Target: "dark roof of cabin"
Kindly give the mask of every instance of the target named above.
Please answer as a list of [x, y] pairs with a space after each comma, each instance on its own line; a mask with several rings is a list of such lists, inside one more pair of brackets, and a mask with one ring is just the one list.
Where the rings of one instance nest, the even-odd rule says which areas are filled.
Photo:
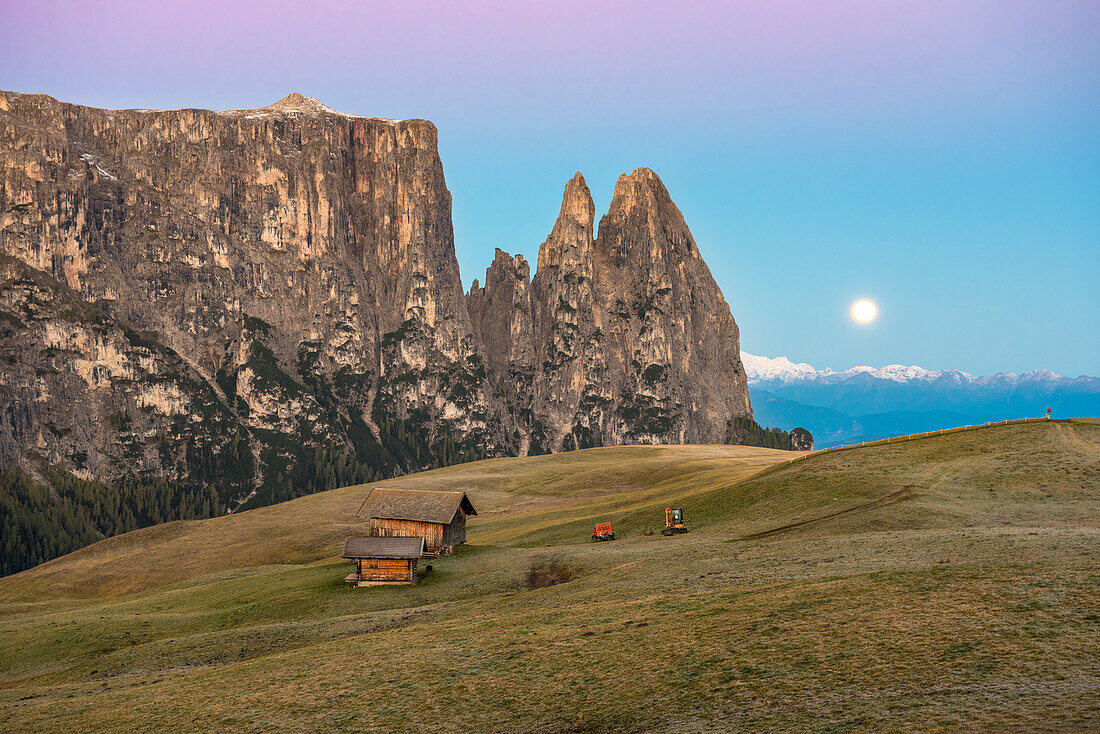
[[348, 537], [345, 542], [342, 558], [377, 558], [410, 559], [419, 558], [425, 550], [425, 539], [421, 537]]
[[361, 518], [378, 518], [404, 520], [442, 524], [448, 524], [454, 517], [460, 506], [469, 516], [477, 514], [465, 493], [461, 491], [442, 491], [406, 489], [374, 488], [367, 498], [356, 515]]

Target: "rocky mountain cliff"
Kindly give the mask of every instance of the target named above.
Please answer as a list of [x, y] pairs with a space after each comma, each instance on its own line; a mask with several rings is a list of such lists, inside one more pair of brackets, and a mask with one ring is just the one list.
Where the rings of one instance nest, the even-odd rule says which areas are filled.
[[540, 249], [537, 273], [529, 282], [527, 262], [498, 250], [482, 287], [476, 282], [467, 297], [475, 332], [479, 337], [491, 376], [505, 396], [523, 442], [533, 453], [626, 443], [721, 443], [730, 440], [733, 417], [752, 416], [736, 324], [681, 215], [659, 178], [650, 169], [640, 168], [618, 179], [609, 211], [600, 222], [598, 237], [593, 236], [594, 207], [588, 187], [579, 173], [567, 184], [558, 220]]
[[357, 118], [296, 94], [257, 110], [110, 111], [62, 103], [49, 97], [0, 92], [0, 469], [25, 472], [11, 486], [65, 481], [90, 516], [137, 496], [143, 510], [100, 530], [263, 504], [330, 487], [488, 456], [535, 453], [623, 443], [725, 442], [738, 439], [732, 421], [751, 416], [736, 324], [681, 215], [655, 173], [643, 168], [621, 177], [596, 238], [592, 197], [579, 173], [567, 185], [558, 220], [541, 248], [535, 277], [522, 257], [498, 252], [484, 280], [464, 295], [454, 249], [450, 202], [431, 122]]
[[[111, 481], [138, 473], [189, 479], [219, 464], [227, 438], [240, 434], [249, 444], [253, 467], [247, 472], [251, 490], [225, 486], [222, 499], [231, 507], [258, 489], [275, 495], [303, 478], [295, 467], [339, 464], [346, 480], [419, 468], [434, 455], [451, 459], [498, 454], [510, 449], [472, 332], [453, 248], [450, 204], [431, 122], [367, 119], [334, 112], [313, 99], [294, 94], [267, 108], [239, 112], [102, 110], [61, 103], [47, 97], [0, 92], [0, 251], [50, 279], [32, 287], [10, 268], [4, 288], [7, 311], [0, 442], [6, 458], [33, 470], [34, 463], [63, 464], [79, 476]], [[54, 288], [85, 308], [57, 313], [42, 305], [40, 290]], [[176, 366], [161, 369], [160, 356]]]

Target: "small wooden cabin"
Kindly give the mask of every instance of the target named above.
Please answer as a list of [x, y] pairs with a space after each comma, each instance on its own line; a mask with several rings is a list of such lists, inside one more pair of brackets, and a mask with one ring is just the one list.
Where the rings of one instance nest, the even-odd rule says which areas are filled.
[[403, 489], [374, 488], [357, 513], [358, 518], [370, 519], [369, 535], [373, 537], [423, 537], [426, 542], [425, 558], [452, 553], [455, 546], [466, 542], [466, 517], [477, 513], [464, 492]]
[[348, 537], [345, 542], [342, 558], [354, 561], [356, 565], [356, 571], [345, 578], [345, 583], [354, 587], [392, 583], [405, 584], [415, 582], [417, 561], [425, 551], [424, 538], [392, 537]]

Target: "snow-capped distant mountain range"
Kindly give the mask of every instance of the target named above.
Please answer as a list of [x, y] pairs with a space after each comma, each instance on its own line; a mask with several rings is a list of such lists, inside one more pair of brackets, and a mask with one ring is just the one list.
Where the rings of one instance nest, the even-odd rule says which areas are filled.
[[918, 366], [889, 365], [881, 368], [861, 366], [841, 371], [819, 370], [806, 363], [795, 363], [785, 357], [767, 358], [741, 352], [747, 373], [753, 407], [758, 423], [789, 429], [799, 425], [811, 431], [818, 447], [1006, 419], [1042, 416], [1049, 406], [1054, 417], [1080, 417], [1100, 415], [1100, 378], [1087, 376], [1068, 378], [1044, 369], [1023, 374], [1005, 373], [977, 377], [957, 370], [927, 370]]
[[976, 377], [968, 373], [956, 370], [927, 370], [919, 366], [890, 365], [880, 368], [858, 366], [840, 372], [829, 369], [818, 370], [808, 363], [794, 363], [784, 356], [776, 358], [759, 357], [741, 351], [741, 357], [747, 372], [750, 383], [779, 382], [786, 383], [809, 380], [842, 381], [858, 375], [867, 375], [876, 379], [898, 382], [921, 381], [946, 381], [957, 384], [1018, 384], [1022, 382], [1063, 384], [1078, 382], [1098, 381], [1100, 378], [1084, 376], [1076, 378], [1068, 378], [1047, 370], [1039, 370], [1023, 374], [1007, 373]]

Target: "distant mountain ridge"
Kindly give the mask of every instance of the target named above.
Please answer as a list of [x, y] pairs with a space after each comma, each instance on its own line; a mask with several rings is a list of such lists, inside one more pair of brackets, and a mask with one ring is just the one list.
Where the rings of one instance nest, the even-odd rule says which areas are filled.
[[812, 431], [819, 447], [1014, 418], [1042, 416], [1049, 406], [1056, 417], [1084, 417], [1100, 414], [1100, 378], [1091, 376], [1065, 377], [1049, 370], [976, 376], [957, 370], [928, 370], [918, 366], [890, 365], [883, 367], [858, 366], [847, 370], [816, 369], [811, 364], [794, 362], [786, 357], [771, 358], [742, 353], [742, 361], [746, 369], [754, 411], [759, 423], [789, 429], [799, 425]]
[[875, 378], [903, 382], [917, 380], [926, 382], [944, 380], [965, 384], [1016, 383], [1026, 382], [1087, 383], [1100, 383], [1100, 378], [1084, 375], [1072, 378], [1044, 369], [1023, 373], [1002, 372], [991, 375], [977, 376], [958, 370], [929, 370], [916, 365], [909, 366], [893, 364], [878, 368], [867, 366], [856, 366], [843, 371], [837, 371], [827, 368], [819, 370], [807, 363], [795, 363], [786, 357], [768, 358], [740, 352], [750, 382], [790, 382], [812, 379], [839, 381], [858, 375], [869, 375]]

